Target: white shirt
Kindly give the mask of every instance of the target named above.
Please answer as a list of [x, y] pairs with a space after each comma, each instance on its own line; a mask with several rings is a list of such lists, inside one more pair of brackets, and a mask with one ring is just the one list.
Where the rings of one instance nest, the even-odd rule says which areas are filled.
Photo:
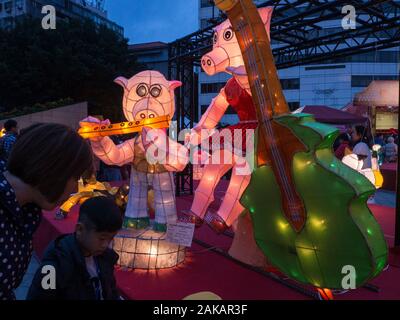
[[[104, 300], [103, 297], [102, 289], [100, 279], [96, 262], [93, 256], [89, 256], [91, 257], [85, 257], [86, 268], [90, 276], [90, 279], [97, 296], [97, 290], [99, 290], [98, 294], [100, 295], [100, 300]], [[95, 283], [97, 283], [99, 287], [96, 287]]]

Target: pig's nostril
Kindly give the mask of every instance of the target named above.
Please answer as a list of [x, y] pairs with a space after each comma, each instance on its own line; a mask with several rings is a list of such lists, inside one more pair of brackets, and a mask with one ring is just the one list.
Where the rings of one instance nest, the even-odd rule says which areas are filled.
[[205, 66], [206, 65], [206, 61], [203, 59], [202, 61], [202, 65]]
[[140, 116], [142, 119], [146, 118], [146, 115], [143, 113], [141, 113]]
[[207, 59], [207, 65], [210, 66], [211, 66], [212, 63], [210, 59]]
[[154, 118], [156, 116], [154, 114], [150, 114], [149, 117], [150, 118]]

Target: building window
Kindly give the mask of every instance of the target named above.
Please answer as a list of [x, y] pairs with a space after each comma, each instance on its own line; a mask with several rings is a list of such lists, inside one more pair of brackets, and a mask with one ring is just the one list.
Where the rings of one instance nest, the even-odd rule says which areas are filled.
[[[204, 94], [219, 93], [222, 88], [226, 85], [226, 82], [219, 82], [217, 83], [202, 83], [201, 86], [201, 94]], [[296, 90], [300, 89], [300, 79], [298, 78], [293, 78], [291, 79], [281, 79], [281, 83], [283, 91], [284, 90]]]
[[356, 76], [352, 76], [352, 87], [368, 87], [371, 82], [375, 80], [398, 80], [398, 76], [396, 75], [354, 75]]
[[280, 82], [281, 80], [282, 89], [285, 90], [293, 90], [300, 89], [300, 79], [298, 78], [295, 78], [291, 79], [281, 79]]
[[[379, 63], [398, 63], [399, 61], [399, 55], [398, 51], [380, 51], [379, 53], [378, 51], [376, 56], [374, 56], [374, 61], [378, 62]], [[375, 55], [375, 52], [373, 52], [374, 53]]]
[[202, 83], [201, 86], [201, 93], [204, 94], [215, 93], [219, 93], [220, 91], [226, 84], [225, 82], [221, 82], [217, 83]]
[[332, 65], [330, 66], [323, 66], [307, 67], [304, 69], [307, 71], [323, 70], [338, 69], [343, 69], [347, 67], [344, 65]]
[[21, 0], [17, 0], [16, 3], [16, 5], [17, 9], [21, 11], [23, 8], [23, 1]]
[[32, 5], [31, 3], [32, 7], [33, 7], [41, 10], [42, 6], [41, 4], [36, 1], [32, 1]]
[[212, 7], [214, 6], [214, 1], [212, 0], [201, 0], [201, 8]]
[[8, 3], [7, 1], [4, 5], [4, 10], [8, 13], [10, 13], [12, 9], [12, 3], [10, 0]]
[[211, 25], [210, 22], [210, 20], [208, 19], [201, 19], [201, 29], [204, 29]]
[[[360, 54], [357, 54], [349, 56], [330, 59], [322, 61], [324, 64], [343, 63], [398, 63], [399, 57], [398, 51], [373, 51], [364, 53]], [[321, 62], [317, 63], [310, 63], [310, 65], [317, 64], [321, 64]]]

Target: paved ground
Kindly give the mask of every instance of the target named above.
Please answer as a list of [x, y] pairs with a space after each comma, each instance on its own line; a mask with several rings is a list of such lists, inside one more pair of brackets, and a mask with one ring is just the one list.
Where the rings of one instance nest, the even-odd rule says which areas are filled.
[[[39, 266], [39, 262], [35, 256], [33, 256], [27, 272], [20, 287], [16, 289], [15, 293], [18, 300], [25, 300], [28, 290], [33, 278], [33, 276]], [[392, 207], [395, 207], [396, 203], [396, 194], [393, 192], [382, 190], [378, 190], [375, 196], [374, 200], [376, 204], [381, 205]]]
[[376, 204], [385, 206], [392, 207], [394, 208], [396, 205], [396, 193], [394, 192], [382, 190], [378, 190], [375, 195], [375, 199], [374, 199]]

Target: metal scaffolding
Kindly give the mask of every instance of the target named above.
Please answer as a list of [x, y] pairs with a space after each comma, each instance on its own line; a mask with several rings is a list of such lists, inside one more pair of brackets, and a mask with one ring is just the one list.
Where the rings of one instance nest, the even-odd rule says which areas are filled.
[[[382, 49], [400, 46], [400, 2], [392, 0], [354, 0], [350, 3], [346, 0], [271, 0], [263, 3], [260, 7], [269, 6], [275, 8], [271, 24], [271, 36], [276, 64], [278, 69], [287, 68], [312, 63], [334, 63], [336, 59]], [[169, 44], [169, 77], [183, 82], [183, 86], [179, 90], [177, 96], [177, 114], [178, 130], [191, 128], [198, 115], [198, 87], [197, 74], [201, 57], [212, 48], [212, 42], [213, 28], [226, 18], [222, 15], [215, 19], [215, 24], [186, 36]], [[342, 8], [349, 3], [356, 8], [356, 29], [336, 30], [329, 32], [320, 25], [325, 21], [342, 19], [346, 16], [342, 12]], [[192, 170], [190, 166], [186, 171], [177, 175], [177, 195], [192, 193], [193, 188]]]

